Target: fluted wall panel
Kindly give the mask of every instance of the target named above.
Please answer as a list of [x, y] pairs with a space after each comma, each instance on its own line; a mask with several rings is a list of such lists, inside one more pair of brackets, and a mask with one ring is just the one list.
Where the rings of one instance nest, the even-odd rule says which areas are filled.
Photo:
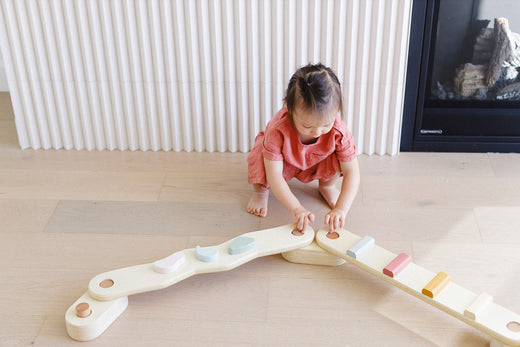
[[0, 41], [4, 58], [20, 144], [22, 148], [109, 150], [249, 151], [255, 136], [281, 106], [285, 88], [290, 76], [299, 66], [312, 62], [321, 62], [332, 67], [342, 82], [346, 111], [344, 117], [354, 136], [359, 152], [397, 155], [399, 148], [411, 6], [410, 0], [0, 0]]

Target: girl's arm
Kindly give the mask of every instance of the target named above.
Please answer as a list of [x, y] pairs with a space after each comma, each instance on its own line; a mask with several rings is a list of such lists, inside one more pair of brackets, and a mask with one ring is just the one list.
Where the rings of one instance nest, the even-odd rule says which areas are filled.
[[332, 231], [339, 228], [343, 228], [346, 216], [352, 205], [358, 190], [360, 182], [360, 177], [359, 166], [357, 158], [355, 158], [348, 162], [340, 162], [340, 166], [343, 176], [343, 180], [340, 193], [334, 209], [331, 210], [325, 217], [325, 224], [329, 226], [329, 230]]
[[273, 161], [266, 159], [264, 159], [265, 170], [268, 183], [275, 196], [286, 209], [293, 214], [295, 226], [299, 231], [303, 230], [314, 221], [314, 215], [302, 206], [298, 199], [293, 194], [283, 176], [283, 161]]

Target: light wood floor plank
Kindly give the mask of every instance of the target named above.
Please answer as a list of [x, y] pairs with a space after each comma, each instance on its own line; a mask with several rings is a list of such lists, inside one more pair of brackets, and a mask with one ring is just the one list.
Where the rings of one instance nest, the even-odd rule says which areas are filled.
[[33, 314], [29, 311], [24, 313], [6, 314], [3, 315], [2, 324], [0, 324], [0, 345], [5, 347], [18, 346], [28, 346], [33, 345], [45, 321], [45, 316], [41, 315]]
[[146, 172], [142, 173], [122, 172], [69, 171], [62, 171], [54, 170], [50, 171], [22, 170], [0, 170], [0, 199], [32, 199], [73, 200], [142, 201], [157, 201], [165, 173], [161, 172]]
[[232, 200], [228, 202], [224, 201], [219, 204], [219, 209], [215, 209], [215, 203], [203, 202], [179, 201], [143, 202], [123, 201], [61, 201], [44, 231], [50, 232], [117, 234], [133, 234], [172, 235], [183, 236], [187, 235], [224, 236], [229, 238], [258, 228], [259, 219], [249, 214], [242, 208], [243, 204]]
[[58, 201], [54, 200], [8, 200], [10, 199], [4, 200], [0, 199], [0, 232], [5, 233], [39, 232], [43, 231], [49, 220], [55, 211]]

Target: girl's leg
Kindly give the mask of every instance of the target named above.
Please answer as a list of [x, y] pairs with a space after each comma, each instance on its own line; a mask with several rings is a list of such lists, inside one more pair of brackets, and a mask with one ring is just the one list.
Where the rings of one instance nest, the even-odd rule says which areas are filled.
[[253, 191], [247, 206], [247, 211], [252, 214], [256, 215], [260, 217], [265, 217], [267, 214], [268, 199], [269, 195], [269, 190], [263, 188], [261, 184], [252, 184]]
[[331, 208], [334, 209], [338, 198], [340, 194], [340, 190], [336, 187], [336, 183], [340, 177], [340, 173], [338, 170], [336, 174], [330, 179], [326, 181], [319, 181], [319, 192], [324, 199]]

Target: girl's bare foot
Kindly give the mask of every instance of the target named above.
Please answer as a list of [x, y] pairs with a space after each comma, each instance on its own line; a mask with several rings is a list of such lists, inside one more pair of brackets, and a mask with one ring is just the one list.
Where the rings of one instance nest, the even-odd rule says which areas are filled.
[[320, 182], [319, 187], [319, 192], [320, 194], [324, 199], [330, 207], [332, 209], [334, 209], [340, 194], [340, 190], [333, 184], [322, 184], [322, 182]]
[[268, 199], [269, 195], [269, 191], [258, 187], [255, 185], [249, 201], [247, 207], [247, 212], [256, 215], [260, 217], [265, 217], [267, 214]]

